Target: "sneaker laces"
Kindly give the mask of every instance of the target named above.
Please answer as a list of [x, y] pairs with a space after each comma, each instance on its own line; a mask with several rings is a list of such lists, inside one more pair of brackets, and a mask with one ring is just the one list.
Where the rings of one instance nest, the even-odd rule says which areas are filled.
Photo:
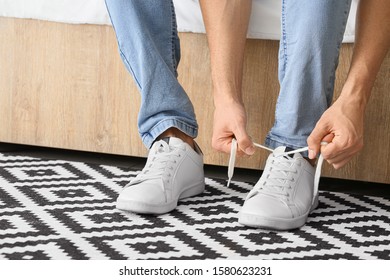
[[[288, 183], [286, 181], [294, 182], [294, 177], [289, 174], [291, 173], [295, 173], [296, 169], [291, 169], [291, 158], [287, 156], [293, 154], [308, 151], [309, 147], [305, 147], [289, 151], [280, 152], [267, 147], [263, 145], [257, 143], [253, 143], [256, 147], [264, 149], [272, 152], [273, 159], [270, 163], [273, 171], [267, 178], [269, 183], [261, 186], [257, 186], [258, 189], [254, 189], [253, 191], [259, 191], [260, 188], [265, 188], [267, 189], [272, 188], [272, 193], [279, 195], [285, 196], [287, 195], [284, 189]], [[228, 168], [228, 181], [227, 186], [229, 186], [234, 173], [234, 168], [236, 156], [238, 145], [236, 139], [232, 139], [231, 150]], [[320, 155], [317, 162], [314, 179], [314, 187], [312, 204], [313, 204], [318, 194], [319, 186], [319, 182], [321, 174], [321, 170], [323, 162], [323, 158], [321, 154]], [[321, 145], [325, 145], [329, 143], [326, 142], [321, 142]]]
[[149, 155], [145, 166], [141, 172], [134, 178], [130, 184], [139, 183], [147, 180], [163, 178], [163, 180], [169, 182], [169, 179], [174, 171], [174, 167], [173, 166], [177, 163], [177, 159], [181, 157], [181, 153], [177, 153], [171, 152], [176, 149], [180, 149], [179, 147], [171, 146], [164, 140], [160, 140], [154, 144], [159, 146], [152, 148]]
[[[268, 160], [267, 165], [268, 170], [272, 170], [272, 172], [267, 173], [266, 181], [263, 181], [263, 184], [255, 186], [254, 191], [262, 192], [263, 189], [267, 193], [272, 193], [277, 196], [288, 196], [286, 189], [291, 188], [290, 184], [295, 181], [295, 176], [297, 173], [297, 167], [291, 162], [291, 158], [285, 155], [281, 156], [273, 154], [271, 154], [271, 158]], [[296, 163], [300, 166], [302, 164]]]

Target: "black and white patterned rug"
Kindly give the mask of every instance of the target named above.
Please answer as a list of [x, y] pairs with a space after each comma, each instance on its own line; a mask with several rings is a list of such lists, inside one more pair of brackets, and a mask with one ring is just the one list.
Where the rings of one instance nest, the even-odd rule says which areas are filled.
[[49, 160], [9, 154], [0, 154], [0, 259], [210, 259], [390, 259], [390, 203], [388, 199], [328, 192], [321, 192], [319, 208], [311, 215], [307, 224], [297, 231], [277, 232], [247, 228], [237, 223], [237, 214], [252, 184], [234, 181], [228, 189], [224, 180], [206, 178], [206, 191], [203, 195], [183, 200], [175, 211], [161, 216], [139, 215], [115, 210], [115, 200], [121, 189], [138, 171], [123, 168], [59, 160]]

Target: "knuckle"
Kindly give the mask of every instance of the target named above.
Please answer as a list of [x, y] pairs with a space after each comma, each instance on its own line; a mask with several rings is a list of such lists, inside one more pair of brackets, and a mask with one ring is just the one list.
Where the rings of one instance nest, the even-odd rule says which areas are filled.
[[313, 144], [314, 140], [312, 135], [309, 135], [308, 139], [307, 137], [307, 142], [309, 146], [313, 145], [314, 143]]
[[332, 152], [328, 150], [326, 150], [321, 153], [324, 159], [328, 161], [330, 164], [331, 162], [329, 162], [330, 160], [330, 159], [332, 156]]

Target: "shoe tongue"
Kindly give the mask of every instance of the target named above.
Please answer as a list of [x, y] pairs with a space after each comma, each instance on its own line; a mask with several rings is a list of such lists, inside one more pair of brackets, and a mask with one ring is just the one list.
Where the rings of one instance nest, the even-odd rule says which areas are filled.
[[[152, 150], [169, 152], [170, 150], [169, 146], [170, 147], [173, 147], [182, 145], [184, 143], [181, 139], [174, 137], [164, 137], [153, 143]], [[165, 144], [165, 146], [163, 142], [167, 143]]]
[[183, 142], [180, 138], [172, 137], [163, 137], [165, 138], [160, 139], [166, 142], [168, 144], [174, 146], [178, 145], [183, 144]]
[[[289, 152], [295, 150], [289, 147], [284, 146], [280, 146], [275, 149], [274, 150], [274, 154], [279, 155], [277, 154], [281, 154], [287, 152]], [[299, 153], [294, 153], [286, 155], [283, 155], [291, 158], [299, 158], [303, 156], [298, 152]]]
[[160, 140], [162, 140], [166, 142], [168, 144], [169, 144], [170, 138], [171, 137], [165, 137]]
[[[285, 152], [289, 152], [295, 150], [289, 147], [285, 147]], [[296, 157], [295, 156], [295, 154], [288, 154], [287, 156], [291, 157], [292, 158]]]
[[281, 154], [288, 151], [289, 151], [293, 150], [288, 148], [289, 147], [281, 146], [280, 146], [274, 149], [274, 151], [275, 154]]

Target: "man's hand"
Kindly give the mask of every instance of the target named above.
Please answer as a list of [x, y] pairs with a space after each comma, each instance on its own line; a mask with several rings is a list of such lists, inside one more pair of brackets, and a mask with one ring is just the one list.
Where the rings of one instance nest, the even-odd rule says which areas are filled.
[[251, 12], [252, 0], [200, 0], [207, 36], [210, 51], [211, 69], [211, 73], [213, 84], [213, 93], [215, 106], [212, 145], [216, 150], [230, 154], [232, 139], [236, 138], [239, 148], [237, 152], [238, 155], [250, 155], [254, 153], [254, 147], [252, 142], [246, 131], [246, 114], [242, 99], [242, 84], [244, 53], [246, 40], [246, 36]]
[[214, 113], [214, 121], [212, 143], [213, 148], [224, 153], [230, 153], [232, 139], [236, 138], [238, 145], [237, 155], [241, 156], [246, 155], [252, 155], [255, 151], [253, 143], [246, 130], [246, 114], [244, 106], [240, 103], [235, 101], [231, 102], [217, 103]]
[[[309, 158], [313, 159], [320, 151], [325, 160], [332, 164], [335, 169], [337, 169], [343, 166], [357, 153], [363, 148], [363, 135], [364, 113], [364, 106], [362, 106], [360, 102], [356, 102], [352, 99], [340, 96], [338, 100], [325, 112], [317, 123], [316, 126], [308, 139], [309, 153]], [[320, 146], [321, 140], [330, 143], [324, 146]]]

